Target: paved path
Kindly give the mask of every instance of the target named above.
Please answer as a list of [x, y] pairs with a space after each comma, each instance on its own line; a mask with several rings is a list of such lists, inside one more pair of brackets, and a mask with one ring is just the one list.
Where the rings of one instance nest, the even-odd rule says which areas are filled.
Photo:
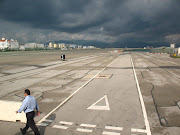
[[[103, 71], [100, 73], [102, 77], [101, 79], [97, 78], [94, 79], [77, 93], [66, 103], [56, 111], [50, 115], [47, 119], [53, 120], [53, 122], [48, 121], [42, 123], [50, 123], [46, 128], [44, 134], [47, 135], [51, 134], [52, 135], [60, 134], [63, 135], [91, 134], [97, 135], [103, 134], [120, 135], [133, 135], [144, 134], [145, 125], [138, 93], [131, 63], [131, 58], [129, 54], [121, 55]], [[110, 79], [103, 78], [104, 75], [112, 75]]]

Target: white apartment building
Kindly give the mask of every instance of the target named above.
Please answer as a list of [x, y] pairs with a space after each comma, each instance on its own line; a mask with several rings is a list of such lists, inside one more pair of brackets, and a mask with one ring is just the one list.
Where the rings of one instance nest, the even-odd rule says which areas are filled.
[[12, 40], [14, 39], [9, 40], [3, 37], [0, 41], [0, 50], [9, 49], [18, 49], [20, 45], [19, 44], [17, 40]]

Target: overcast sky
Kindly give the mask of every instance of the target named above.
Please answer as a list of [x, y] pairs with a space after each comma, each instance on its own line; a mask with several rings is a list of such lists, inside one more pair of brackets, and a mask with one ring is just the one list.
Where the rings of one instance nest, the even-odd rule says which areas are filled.
[[122, 42], [124, 41], [152, 43], [157, 42], [173, 42], [177, 43], [180, 42], [180, 0], [0, 0], [0, 36], [3, 37], [16, 39], [23, 43], [30, 42], [35, 42], [44, 43], [49, 41], [64, 40], [96, 40], [106, 42]]

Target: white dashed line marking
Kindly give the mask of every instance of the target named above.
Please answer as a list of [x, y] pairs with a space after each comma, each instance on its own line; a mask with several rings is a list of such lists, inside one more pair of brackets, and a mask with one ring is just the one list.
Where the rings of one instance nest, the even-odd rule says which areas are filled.
[[123, 130], [123, 127], [118, 127], [110, 126], [106, 126], [105, 129], [118, 130]]
[[48, 124], [46, 123], [38, 123], [35, 125], [42, 126], [48, 126]]
[[43, 120], [46, 122], [53, 122], [53, 120], [45, 119], [47, 120]]
[[[118, 133], [123, 130], [123, 127], [113, 126], [105, 126], [105, 129], [108, 130], [115, 130], [111, 132], [112, 131], [103, 131], [102, 135], [121, 135], [121, 133]], [[93, 132], [93, 128], [94, 128], [98, 125], [90, 124], [85, 124], [83, 123], [79, 125], [80, 127], [81, 128], [77, 128], [76, 131], [89, 133]], [[53, 128], [63, 129], [67, 129], [70, 127], [67, 127], [73, 125], [73, 122], [62, 121], [58, 122], [61, 124], [59, 125], [54, 125]], [[131, 132], [135, 132], [130, 135], [138, 135], [143, 133], [144, 134], [148, 134], [148, 131], [145, 129], [131, 128]], [[49, 125], [45, 123], [41, 123], [36, 125], [44, 126], [48, 126]], [[49, 121], [48, 119], [47, 121]]]
[[131, 132], [133, 132], [146, 133], [147, 133], [147, 130], [143, 129], [139, 129], [133, 128], [132, 127]]
[[82, 124], [79, 126], [86, 127], [92, 128], [96, 127], [96, 125], [88, 124]]
[[113, 132], [103, 131], [103, 133], [101, 134], [106, 135], [121, 135], [121, 133]]
[[83, 132], [89, 132], [89, 133], [93, 131], [94, 130], [89, 129], [77, 128], [76, 131]]
[[66, 129], [67, 129], [69, 128], [65, 126], [55, 125], [54, 124], [53, 128]]
[[73, 122], [70, 122], [60, 121], [59, 124], [68, 125], [73, 125]]
[[[130, 134], [133, 135], [142, 135], [142, 134]], [[144, 133], [143, 135], [146, 135]]]

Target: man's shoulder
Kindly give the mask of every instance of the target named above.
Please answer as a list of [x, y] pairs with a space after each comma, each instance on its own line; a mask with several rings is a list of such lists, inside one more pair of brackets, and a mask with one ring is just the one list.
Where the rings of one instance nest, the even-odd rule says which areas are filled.
[[35, 100], [36, 100], [34, 96], [29, 96], [30, 99]]
[[36, 98], [34, 97], [29, 95], [28, 97], [27, 95], [27, 99], [30, 100], [34, 100]]

